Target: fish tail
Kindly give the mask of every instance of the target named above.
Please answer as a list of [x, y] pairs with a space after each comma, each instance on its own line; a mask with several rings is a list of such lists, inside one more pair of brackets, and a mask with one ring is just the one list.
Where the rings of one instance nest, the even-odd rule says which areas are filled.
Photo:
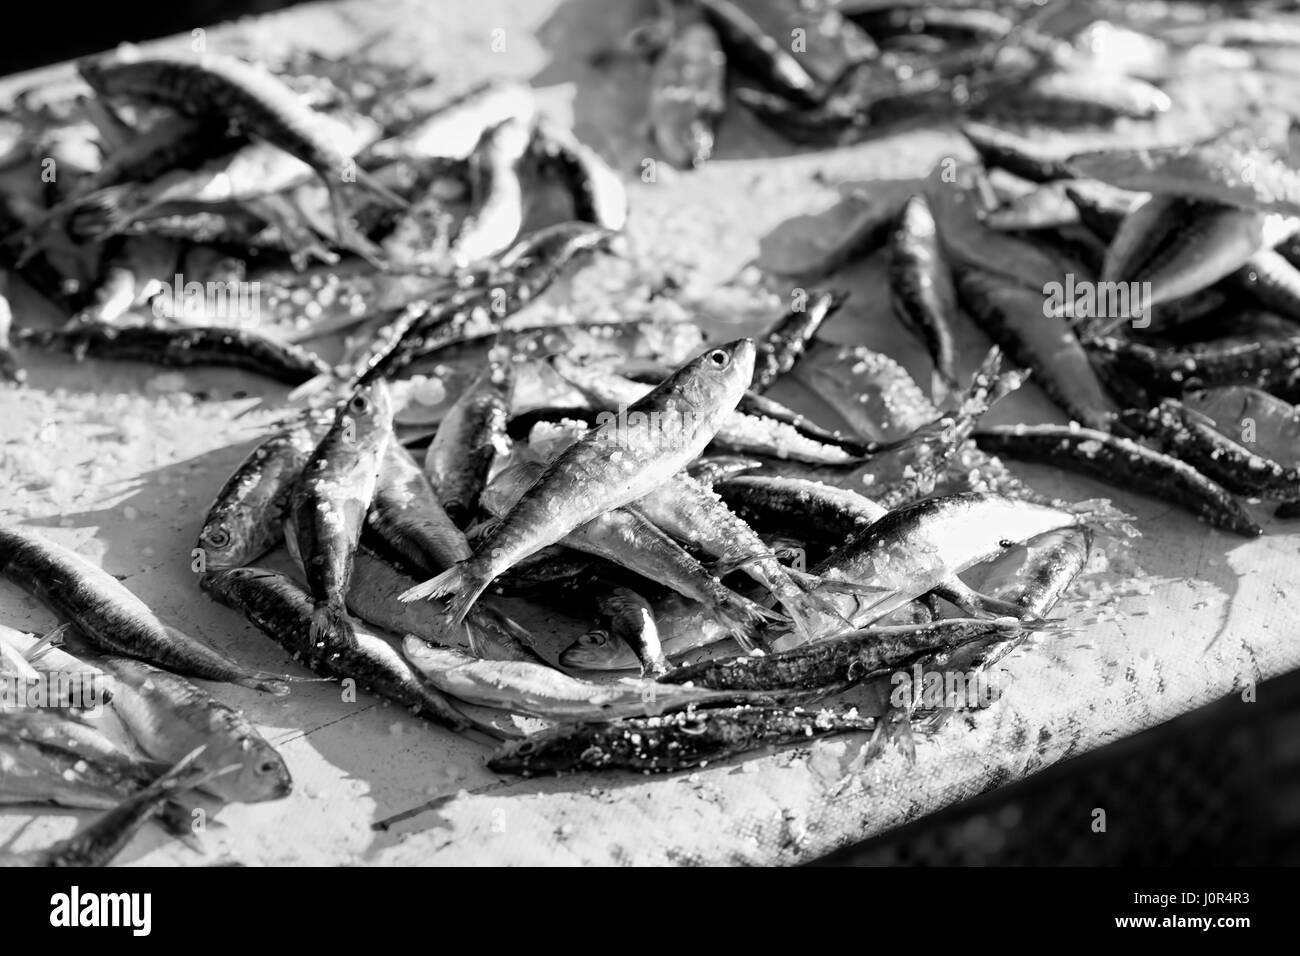
[[240, 679], [237, 683], [242, 686], [269, 693], [275, 696], [287, 696], [290, 692], [289, 684], [283, 679], [274, 675], [263, 672], [259, 672], [246, 678]]
[[[318, 602], [313, 610], [310, 628], [311, 637], [314, 644], [325, 649], [356, 647], [355, 627], [342, 605], [331, 602]], [[288, 692], [287, 686], [284, 692]]]
[[486, 588], [490, 580], [474, 577], [466, 574], [461, 563], [399, 595], [399, 600], [405, 603], [423, 599], [447, 598], [449, 615], [454, 625], [458, 626], [463, 622], [471, 607]]
[[720, 604], [716, 612], [717, 619], [727, 628], [728, 634], [747, 652], [752, 651], [756, 646], [753, 636], [758, 629], [772, 623], [788, 623], [789, 618], [780, 612], [767, 608], [739, 595], [735, 595], [735, 599]]
[[131, 184], [122, 184], [103, 188], [85, 197], [77, 206], [74, 217], [75, 229], [92, 237], [114, 235], [126, 229], [145, 210], [135, 205], [129, 205], [127, 201], [132, 193]]

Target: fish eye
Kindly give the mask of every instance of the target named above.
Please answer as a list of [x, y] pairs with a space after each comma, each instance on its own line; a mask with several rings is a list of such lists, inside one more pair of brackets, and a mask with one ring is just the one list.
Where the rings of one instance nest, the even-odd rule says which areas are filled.
[[608, 636], [605, 632], [598, 630], [593, 630], [581, 636], [579, 642], [584, 645], [594, 647], [603, 647], [608, 641]]
[[518, 743], [515, 748], [515, 755], [528, 755], [532, 753], [536, 750], [536, 744], [532, 741], [526, 740]]
[[364, 395], [358, 394], [353, 396], [349, 402], [349, 409], [357, 413], [364, 413], [368, 411], [370, 407], [370, 400]]
[[259, 763], [256, 768], [256, 773], [260, 775], [270, 775], [276, 773], [279, 768], [279, 763], [271, 759], [266, 759]]
[[715, 368], [720, 370], [726, 368], [730, 362], [730, 355], [725, 349], [714, 349], [707, 355], [707, 361]]
[[231, 536], [229, 532], [223, 527], [216, 527], [205, 530], [203, 537], [204, 542], [214, 548], [223, 548], [230, 544]]

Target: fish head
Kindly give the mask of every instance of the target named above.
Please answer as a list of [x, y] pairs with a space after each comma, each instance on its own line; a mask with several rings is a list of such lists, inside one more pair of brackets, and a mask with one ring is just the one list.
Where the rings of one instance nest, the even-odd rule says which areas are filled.
[[606, 629], [593, 629], [584, 634], [560, 653], [559, 660], [561, 666], [583, 669], [610, 669], [624, 663], [629, 667], [636, 667], [636, 662], [627, 646], [614, 638]]
[[292, 777], [281, 755], [264, 740], [245, 737], [240, 741], [238, 753], [223, 762], [223, 766], [236, 765], [237, 770], [215, 777], [204, 789], [230, 802], [252, 803], [281, 799], [292, 792]]
[[341, 407], [339, 415], [346, 415], [355, 423], [358, 433], [369, 432], [375, 429], [386, 429], [391, 427], [394, 409], [390, 390], [384, 380], [378, 379], [371, 383], [357, 388]]
[[197, 541], [198, 549], [202, 551], [206, 568], [210, 570], [237, 569], [256, 557], [266, 548], [259, 548], [254, 539], [258, 536], [257, 523], [249, 510], [240, 508], [211, 516], [204, 524]]
[[666, 404], [685, 417], [694, 416], [716, 427], [718, 418], [733, 411], [752, 381], [757, 349], [752, 339], [743, 338], [709, 349], [680, 368], [656, 389]]

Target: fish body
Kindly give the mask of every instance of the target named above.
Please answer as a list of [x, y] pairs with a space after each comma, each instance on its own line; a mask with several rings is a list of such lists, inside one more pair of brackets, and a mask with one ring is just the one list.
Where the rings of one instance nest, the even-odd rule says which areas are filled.
[[317, 423], [304, 420], [260, 442], [225, 482], [208, 510], [198, 541], [207, 571], [247, 565], [283, 541], [285, 515], [292, 489], [315, 448], [321, 429]]
[[517, 239], [524, 220], [524, 197], [518, 167], [530, 143], [531, 123], [517, 119], [509, 119], [485, 133], [470, 160], [472, 178], [474, 183], [475, 209], [462, 224], [449, 253], [456, 265], [467, 265], [487, 259], [504, 251]]
[[536, 125], [532, 149], [544, 169], [555, 169], [573, 198], [575, 219], [593, 223], [614, 232], [621, 232], [626, 224], [628, 213], [628, 198], [621, 178], [595, 150], [578, 140], [574, 134], [548, 118], [540, 117]]
[[845, 293], [830, 291], [814, 294], [797, 309], [791, 309], [781, 321], [759, 342], [754, 379], [750, 390], [763, 393], [783, 375], [791, 370], [806, 350], [807, 345], [817, 334], [824, 322], [840, 309], [847, 297]]
[[653, 609], [646, 599], [629, 588], [617, 585], [599, 596], [596, 602], [598, 608], [607, 623], [610, 636], [631, 648], [641, 665], [642, 675], [656, 679], [669, 669], [663, 652]]
[[94, 662], [108, 673], [114, 692], [112, 706], [139, 747], [149, 758], [171, 764], [202, 747], [202, 752], [193, 766], [205, 773], [238, 766], [238, 771], [215, 776], [204, 789], [227, 802], [253, 803], [283, 798], [292, 791], [292, 778], [282, 757], [253, 727], [241, 712], [219, 701], [189, 681], [140, 661], [106, 656]]
[[650, 120], [654, 141], [665, 158], [678, 169], [698, 168], [710, 159], [714, 149], [717, 125], [726, 107], [726, 59], [713, 28], [698, 18], [678, 17], [666, 47], [655, 61], [650, 80]]
[[733, 410], [752, 375], [755, 351], [752, 340], [743, 339], [712, 349], [688, 363], [628, 409], [623, 421], [596, 427], [560, 454], [493, 530], [484, 537], [469, 560], [446, 572], [406, 598], [455, 595], [450, 615], [458, 623], [490, 582], [523, 558], [560, 539], [598, 515], [641, 498], [697, 457], [712, 439], [723, 416]]
[[209, 680], [230, 682], [279, 694], [287, 693], [287, 687], [272, 675], [250, 670], [174, 628], [164, 625], [141, 600], [110, 574], [70, 550], [13, 528], [0, 528], [0, 572], [71, 624], [100, 650], [129, 656], [191, 676]]
[[762, 693], [779, 704], [810, 703], [848, 689], [877, 673], [904, 665], [919, 654], [949, 649], [969, 642], [1012, 633], [1021, 626], [1014, 618], [995, 621], [968, 619], [950, 619], [927, 624], [869, 628], [807, 646], [762, 656], [740, 656], [703, 662], [671, 671], [661, 679], [663, 683], [687, 685], [702, 688]]
[[297, 385], [328, 371], [328, 366], [314, 353], [293, 344], [276, 340], [253, 330], [218, 326], [211, 327], [165, 328], [148, 325], [124, 325], [99, 323], [81, 323], [75, 326], [58, 329], [23, 329], [14, 337], [17, 343], [69, 352], [79, 357], [87, 356], [111, 360], [138, 361], [173, 367], [215, 366], [241, 369], [290, 385]]
[[393, 137], [378, 142], [366, 152], [369, 157], [378, 161], [392, 161], [401, 159], [424, 160], [434, 156], [454, 160], [468, 160], [486, 132], [509, 120], [529, 121], [535, 112], [536, 104], [532, 90], [526, 84], [496, 80], [473, 86], [452, 101]]
[[536, 734], [501, 749], [487, 763], [497, 773], [533, 774], [620, 769], [657, 773], [697, 768], [764, 747], [799, 742], [829, 735], [871, 731], [875, 725], [873, 719], [825, 711], [818, 713], [789, 709], [746, 706], [713, 710], [689, 711], [659, 716], [565, 726]]
[[980, 325], [1016, 362], [1034, 373], [1034, 379], [1049, 397], [1074, 419], [1090, 428], [1106, 429], [1118, 409], [1104, 390], [1091, 365], [1086, 352], [1064, 318], [1045, 306], [1044, 294], [1050, 290], [1033, 291], [1012, 285], [995, 276], [969, 269], [959, 272], [957, 286], [962, 302]]
[[313, 635], [314, 599], [285, 575], [259, 568], [241, 568], [204, 576], [200, 585], [214, 599], [243, 613], [251, 622], [317, 674], [342, 680], [350, 679], [382, 697], [418, 712], [437, 723], [459, 730], [470, 724], [439, 692], [426, 686], [392, 645], [379, 636], [353, 624], [355, 642], [348, 646], [321, 645]]
[[931, 357], [934, 367], [931, 395], [936, 404], [942, 404], [958, 386], [956, 375], [956, 347], [952, 328], [957, 312], [956, 295], [951, 274], [942, 249], [933, 215], [923, 194], [917, 194], [905, 203], [891, 246], [889, 280], [894, 313], [902, 323], [921, 338]]
[[464, 535], [448, 515], [424, 472], [404, 447], [398, 441], [390, 441], [385, 452], [371, 505], [366, 517], [366, 529], [375, 535], [409, 567], [418, 573], [436, 573], [470, 557], [471, 549]]
[[448, 517], [458, 526], [464, 527], [474, 517], [478, 500], [495, 457], [509, 452], [509, 440], [506, 432], [514, 380], [513, 359], [505, 350], [492, 349], [489, 353], [488, 368], [456, 401], [444, 416], [425, 454], [424, 470]]
[[672, 688], [649, 681], [602, 683], [572, 677], [546, 665], [527, 662], [484, 661], [449, 648], [436, 647], [409, 636], [402, 642], [405, 656], [434, 687], [447, 694], [470, 703], [514, 711], [553, 720], [599, 720], [646, 714], [651, 707], [672, 710], [689, 706], [737, 699], [714, 692], [684, 688]]
[[967, 122], [961, 125], [961, 130], [987, 166], [1000, 168], [1031, 182], [1043, 183], [1074, 178], [1071, 169], [1065, 159], [1048, 156], [1031, 141], [1015, 134], [983, 123]]
[[381, 381], [359, 389], [340, 405], [334, 422], [313, 453], [292, 491], [286, 534], [290, 549], [302, 568], [316, 604], [313, 633], [316, 640], [332, 645], [351, 643], [351, 631], [345, 604], [353, 558], [378, 482], [378, 478], [392, 434], [392, 406], [386, 385]]
[[1050, 462], [1057, 467], [1069, 468], [1168, 501], [1176, 502], [1211, 524], [1248, 537], [1258, 536], [1263, 531], [1245, 509], [1222, 487], [1189, 464], [1126, 439], [1092, 429], [1047, 425], [1043, 426], [1014, 426], [984, 429], [975, 436], [980, 445], [997, 454]]

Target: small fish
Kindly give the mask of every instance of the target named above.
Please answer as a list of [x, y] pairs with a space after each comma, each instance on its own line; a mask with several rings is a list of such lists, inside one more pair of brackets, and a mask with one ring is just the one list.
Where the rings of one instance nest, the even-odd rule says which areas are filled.
[[463, 161], [470, 157], [486, 132], [509, 120], [530, 122], [536, 110], [535, 96], [529, 85], [512, 81], [492, 80], [469, 88], [453, 100], [398, 134], [375, 144], [365, 152], [369, 159], [386, 162], [403, 159], [420, 160], [436, 157]]
[[509, 453], [509, 440], [506, 433], [514, 381], [514, 362], [510, 349], [500, 347], [490, 350], [486, 370], [456, 401], [444, 416], [424, 458], [424, 471], [450, 519], [459, 527], [466, 526], [476, 513], [476, 505], [494, 459]]
[[[221, 702], [187, 680], [147, 664], [125, 658], [103, 657], [93, 661], [109, 674], [114, 693], [112, 707], [138, 746], [149, 758], [173, 764], [200, 747], [202, 752], [195, 762], [195, 768], [207, 773], [237, 766], [238, 771], [214, 777], [204, 788], [213, 795], [227, 802], [250, 803], [281, 799], [292, 791], [292, 779], [282, 756], [257, 732], [241, 712]], [[240, 569], [219, 574], [241, 574]]]
[[806, 704], [842, 692], [883, 671], [902, 666], [920, 654], [948, 649], [996, 635], [1005, 637], [1023, 627], [1015, 617], [996, 620], [950, 619], [928, 624], [867, 628], [807, 646], [762, 656], [742, 656], [706, 661], [671, 671], [661, 678], [662, 682], [718, 690], [761, 693], [776, 704]]
[[[757, 627], [776, 616], [732, 591], [637, 509], [618, 508], [600, 515], [569, 533], [562, 541], [565, 546], [603, 558], [693, 599], [710, 608], [744, 646], [752, 647], [750, 640]], [[541, 462], [525, 462], [504, 470], [484, 493], [484, 507], [498, 517], [504, 516], [540, 477], [546, 466]]]
[[284, 574], [259, 568], [243, 568], [209, 574], [199, 581], [203, 589], [217, 601], [242, 613], [255, 625], [313, 671], [327, 677], [355, 681], [357, 685], [455, 730], [465, 729], [470, 723], [441, 694], [423, 683], [390, 642], [350, 621], [355, 639], [349, 646], [321, 645], [314, 634], [314, 599]]
[[[756, 454], [833, 466], [852, 466], [861, 464], [865, 456], [879, 449], [859, 442], [851, 442], [839, 437], [828, 441], [824, 431], [811, 438], [803, 425], [792, 423], [787, 417], [777, 418], [764, 414], [769, 408], [763, 396], [745, 393], [737, 404], [737, 409], [722, 418], [713, 441], [715, 445], [738, 454]], [[649, 393], [651, 387], [601, 367], [580, 365], [561, 355], [552, 357], [551, 366], [567, 381], [603, 410], [605, 419], [630, 412], [630, 407]], [[763, 412], [740, 411], [740, 401], [750, 408], [762, 408]]]
[[598, 609], [607, 622], [609, 635], [632, 649], [641, 665], [642, 675], [657, 679], [669, 669], [663, 652], [653, 609], [646, 599], [628, 587], [616, 586], [601, 594], [596, 601]]
[[741, 339], [708, 351], [685, 365], [628, 410], [629, 427], [605, 429], [598, 426], [556, 458], [541, 477], [478, 546], [473, 557], [403, 596], [404, 600], [452, 596], [450, 615], [457, 624], [491, 581], [526, 556], [556, 542], [600, 514], [641, 498], [698, 456], [713, 437], [722, 418], [734, 409], [753, 373], [755, 346], [750, 339]]
[[197, 544], [203, 553], [205, 570], [217, 570], [247, 565], [283, 541], [285, 513], [293, 486], [314, 451], [322, 431], [319, 421], [303, 420], [259, 443], [224, 483], [208, 510]]
[[1195, 293], [1234, 273], [1258, 254], [1268, 250], [1300, 228], [1300, 218], [1231, 207], [1201, 205], [1187, 207], [1176, 231], [1136, 270], [1123, 274], [1114, 274], [1103, 268], [1102, 281], [1124, 280], [1149, 283], [1151, 292], [1143, 298], [1148, 310], [1165, 302]]
[[338, 138], [338, 131], [286, 85], [266, 69], [224, 54], [191, 54], [174, 55], [121, 56], [79, 61], [78, 72], [98, 93], [109, 98], [122, 97], [172, 107], [183, 114], [222, 124], [234, 123], [250, 135], [272, 143], [316, 169], [336, 205], [336, 219], [343, 219], [336, 192], [345, 176], [400, 210], [407, 203], [380, 185], [356, 165], [354, 155]]
[[107, 810], [148, 783], [154, 774], [147, 765], [126, 755], [103, 757], [63, 743], [56, 744], [32, 738], [0, 728], [0, 764], [5, 770], [0, 782], [0, 806], [49, 804], [69, 808]]
[[74, 552], [46, 540], [10, 527], [0, 529], [0, 574], [47, 605], [100, 650], [134, 657], [185, 675], [208, 680], [230, 682], [280, 695], [288, 693], [288, 687], [274, 675], [248, 669], [217, 651], [162, 623], [149, 607], [111, 575]]
[[815, 293], [797, 309], [788, 310], [786, 316], [759, 342], [755, 373], [751, 391], [763, 393], [783, 375], [791, 370], [804, 353], [808, 342], [815, 338], [823, 323], [838, 311], [848, 297], [846, 293], [834, 291]]
[[1300, 394], [1300, 329], [1264, 327], [1257, 332], [1226, 336], [1175, 348], [1154, 346], [1130, 340], [1108, 337], [1090, 343], [1099, 353], [1112, 355], [1119, 370], [1145, 388], [1157, 394], [1176, 396], [1193, 389], [1235, 385], [1250, 385], [1286, 398]]
[[752, 526], [765, 532], [791, 535], [824, 553], [841, 546], [856, 533], [888, 513], [888, 509], [855, 491], [812, 480], [760, 474], [737, 474], [715, 483], [712, 488], [736, 514]]
[[623, 231], [628, 215], [628, 199], [622, 179], [596, 151], [579, 141], [573, 133], [545, 116], [540, 116], [536, 122], [531, 149], [543, 169], [556, 169], [573, 198], [575, 219], [593, 223], [614, 232]]
[[1034, 77], [1000, 81], [991, 88], [1001, 95], [990, 95], [982, 101], [986, 112], [994, 115], [1037, 120], [1058, 124], [1107, 123], [1120, 118], [1147, 119], [1169, 111], [1174, 104], [1168, 95], [1151, 84], [1132, 76], [1082, 71], [1052, 71]]
[[655, 143], [669, 163], [680, 169], [699, 168], [711, 158], [714, 149], [717, 125], [726, 108], [726, 59], [714, 29], [696, 16], [687, 15], [684, 9], [674, 10], [673, 29], [666, 47], [655, 60], [650, 79], [649, 117]]
[[1108, 243], [1112, 241], [1125, 218], [1137, 203], [1148, 198], [1145, 194], [1124, 190], [1095, 181], [1071, 179], [1064, 188], [1067, 196], [1077, 208], [1080, 221], [1099, 239]]
[[1255, 450], [1223, 433], [1209, 420], [1172, 398], [1166, 398], [1148, 411], [1133, 409], [1122, 413], [1122, 420], [1138, 433], [1148, 438], [1166, 453], [1190, 465], [1230, 492], [1241, 495], [1286, 501], [1300, 498], [1300, 468], [1286, 466], [1259, 454]]
[[372, 503], [366, 518], [366, 531], [371, 532], [416, 573], [436, 573], [470, 557], [471, 549], [463, 533], [451, 520], [425, 474], [406, 449], [395, 441], [390, 441], [385, 452]]
[[1300, 173], [1290, 167], [1269, 150], [1229, 134], [1194, 144], [1140, 149], [1105, 150], [1071, 157], [1069, 163], [1079, 176], [1096, 179], [1126, 189], [1293, 216], [1300, 216]]
[[173, 367], [215, 366], [243, 369], [289, 385], [296, 385], [328, 371], [328, 366], [315, 354], [289, 343], [278, 341], [253, 330], [224, 327], [163, 328], [147, 325], [110, 325], [102, 323], [82, 323], [58, 329], [19, 329], [13, 338], [17, 344], [70, 352], [79, 359], [87, 356], [109, 360], [138, 361]]
[[977, 443], [988, 450], [1011, 457], [1047, 461], [1058, 467], [1076, 470], [1127, 489], [1179, 504], [1213, 525], [1249, 537], [1259, 536], [1262, 530], [1245, 509], [1222, 487], [1190, 465], [1126, 439], [1092, 429], [1049, 425], [1030, 426], [1018, 425], [984, 429], [976, 434]]
[[20, 856], [0, 854], [0, 866], [87, 867], [106, 867], [146, 824], [163, 812], [166, 804], [187, 789], [204, 786], [214, 778], [214, 774], [194, 774], [191, 769], [201, 752], [201, 747], [176, 763], [174, 767], [149, 785], [122, 800], [118, 805], [70, 837], [32, 853]]
[[887, 242], [893, 231], [906, 194], [894, 190], [883, 195], [859, 191], [851, 193], [816, 220], [816, 229], [801, 230], [787, 242], [773, 242], [770, 236], [765, 241], [759, 263], [766, 271], [782, 276], [797, 277], [804, 281], [816, 281], [855, 261], [864, 260]]
[[498, 773], [533, 774], [622, 769], [651, 773], [693, 769], [766, 747], [798, 742], [835, 734], [869, 732], [876, 726], [873, 718], [856, 717], [856, 713], [808, 712], [801, 710], [744, 706], [724, 709], [682, 712], [668, 715], [564, 726], [527, 737], [496, 752], [488, 761], [489, 768]]
[[[958, 589], [951, 596], [970, 614], [1017, 615], [1014, 608], [962, 586], [956, 575], [1039, 534], [1096, 521], [1121, 520], [1106, 506], [1088, 501], [1069, 510], [983, 493], [962, 493], [925, 499], [899, 508], [874, 523], [811, 572], [827, 580], [879, 586], [883, 593], [866, 606], [857, 594], [847, 593], [839, 596], [843, 617], [855, 627], [871, 623], [940, 585]], [[786, 650], [809, 642], [791, 634], [770, 643], [772, 650]]]
[[957, 314], [956, 295], [951, 274], [942, 249], [933, 215], [923, 194], [917, 194], [905, 203], [892, 241], [889, 274], [891, 299], [895, 316], [925, 343], [934, 365], [930, 396], [936, 405], [942, 405], [958, 386], [956, 375], [956, 349], [952, 326]]
[[961, 131], [987, 166], [1000, 168], [1029, 181], [1039, 183], [1048, 183], [1059, 180], [1071, 180], [1075, 177], [1064, 157], [1055, 157], [1047, 154], [1031, 140], [986, 124], [975, 122], [966, 122], [961, 125]]
[[572, 677], [546, 665], [524, 662], [483, 661], [446, 647], [436, 647], [410, 635], [403, 640], [403, 653], [413, 666], [439, 691], [466, 702], [554, 720], [599, 720], [642, 715], [652, 710], [676, 710], [690, 706], [737, 701], [737, 695], [659, 685], [652, 681], [624, 681], [604, 684]]
[[304, 572], [317, 607], [313, 619], [313, 639], [331, 646], [351, 646], [351, 626], [346, 614], [345, 603], [353, 556], [368, 512], [372, 503], [386, 449], [392, 438], [392, 410], [387, 388], [382, 381], [358, 389], [338, 407], [335, 421], [316, 448], [292, 491], [285, 533], [290, 552]]
[[524, 221], [524, 197], [518, 167], [528, 148], [531, 134], [531, 123], [510, 118], [486, 133], [470, 159], [475, 209], [462, 223], [449, 252], [452, 262], [462, 267], [493, 257], [507, 249], [518, 237]]
[[701, 0], [701, 7], [707, 19], [717, 32], [730, 61], [736, 61], [757, 76], [775, 93], [806, 106], [814, 103], [822, 97], [824, 87], [804, 66], [800, 58], [788, 51], [788, 32], [778, 37], [767, 32], [755, 18], [751, 10], [733, 0]]
[[1280, 463], [1289, 468], [1300, 468], [1300, 407], [1259, 389], [1246, 386], [1227, 386], [1188, 393], [1181, 400], [1191, 412], [1205, 417], [1223, 434], [1235, 441], [1246, 444], [1257, 454]]
[[1102, 387], [1084, 349], [1064, 319], [1045, 305], [1044, 289], [1033, 291], [1013, 285], [998, 277], [971, 269], [958, 271], [957, 286], [962, 303], [977, 322], [1013, 360], [1034, 373], [1034, 379], [1047, 395], [1072, 418], [1089, 427], [1106, 429], [1118, 410]]

